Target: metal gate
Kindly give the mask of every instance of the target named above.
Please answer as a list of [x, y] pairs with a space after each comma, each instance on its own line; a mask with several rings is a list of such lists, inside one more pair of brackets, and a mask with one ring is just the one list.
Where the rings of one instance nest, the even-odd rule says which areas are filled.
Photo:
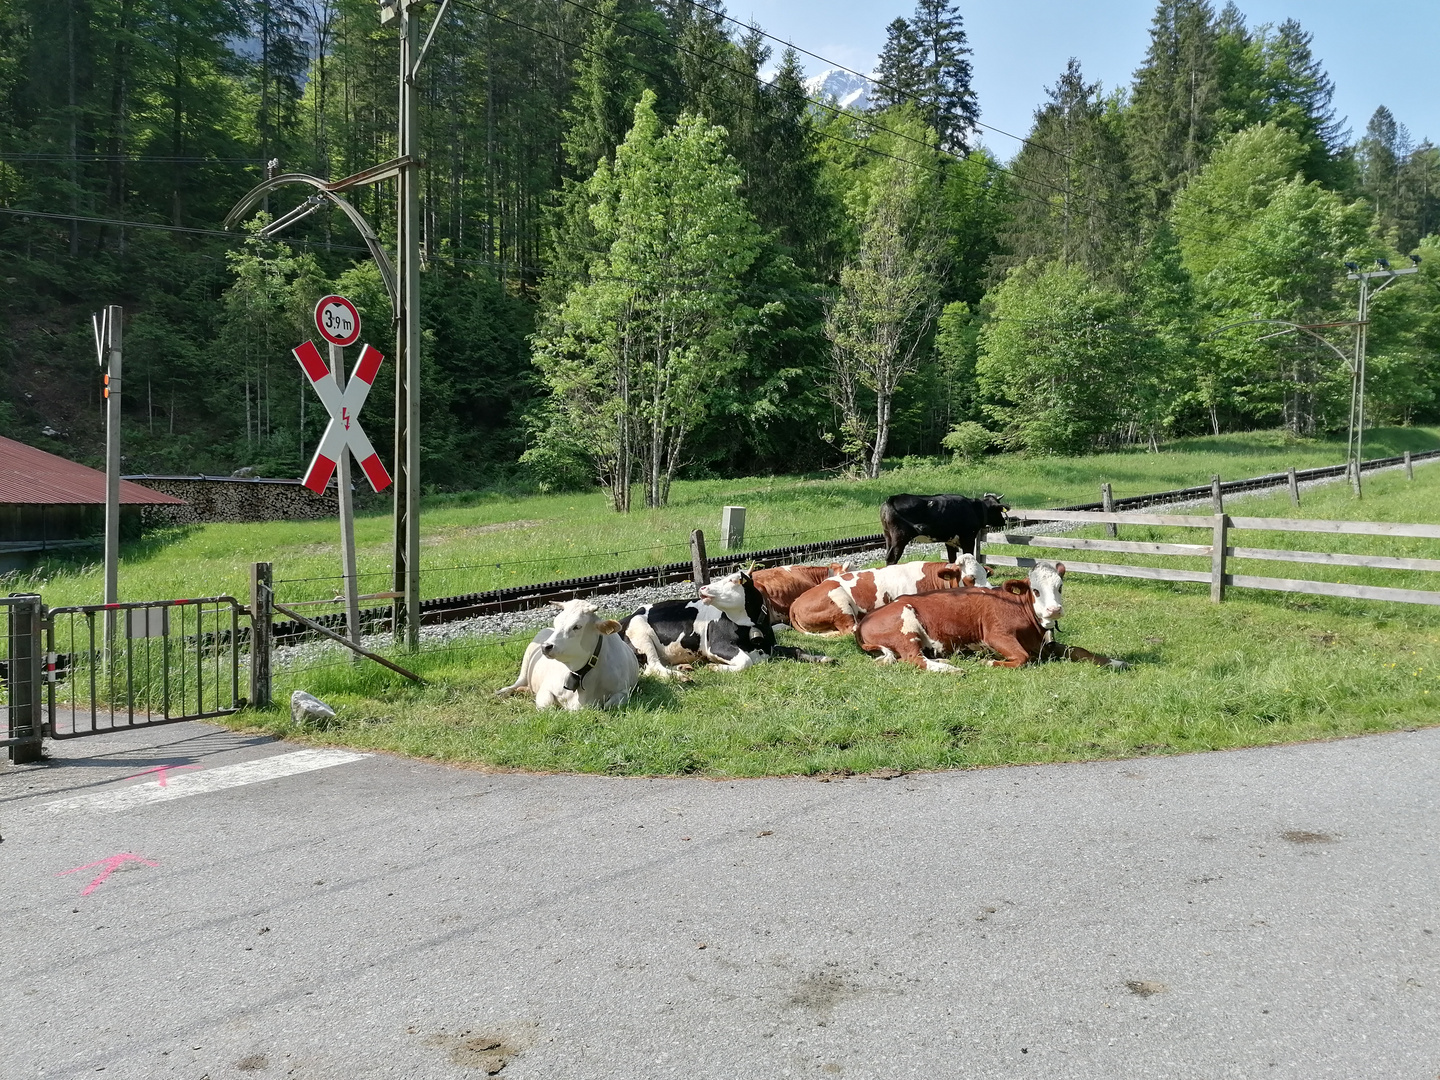
[[18, 764], [38, 761], [40, 756], [43, 716], [41, 708], [43, 606], [39, 595], [13, 594], [0, 600], [0, 621], [5, 632], [0, 639], [0, 737], [0, 745], [7, 746], [10, 758]]
[[136, 727], [208, 718], [233, 713], [247, 705], [240, 693], [242, 636], [248, 640], [248, 626], [242, 631], [239, 620], [248, 613], [233, 596], [56, 608], [47, 615], [44, 678], [48, 686], [46, 734], [58, 740]]

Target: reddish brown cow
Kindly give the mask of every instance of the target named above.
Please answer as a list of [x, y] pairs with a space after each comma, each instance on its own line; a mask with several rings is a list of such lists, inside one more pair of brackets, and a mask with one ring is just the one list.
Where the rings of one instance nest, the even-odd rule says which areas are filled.
[[790, 624], [789, 614], [792, 603], [802, 594], [828, 578], [849, 570], [849, 562], [833, 562], [823, 566], [807, 565], [790, 565], [754, 571], [751, 576], [754, 583], [764, 596], [771, 613], [772, 624], [779, 623]]
[[1038, 563], [1027, 580], [1008, 580], [996, 591], [971, 588], [906, 597], [876, 610], [860, 622], [855, 631], [858, 647], [885, 663], [904, 661], [928, 671], [959, 672], [945, 660], [957, 652], [983, 645], [1000, 654], [1005, 659], [988, 661], [991, 666], [1018, 667], [1030, 661], [1052, 659], [1083, 661], [1113, 668], [1124, 668], [1126, 664], [1073, 646], [1060, 646], [1046, 639], [1063, 610], [1060, 595], [1065, 566]]
[[958, 587], [963, 583], [984, 585], [987, 581], [985, 568], [972, 556], [966, 553], [961, 563], [911, 562], [841, 574], [812, 588], [792, 603], [790, 623], [794, 629], [808, 634], [833, 635], [850, 633], [863, 615], [901, 597]]

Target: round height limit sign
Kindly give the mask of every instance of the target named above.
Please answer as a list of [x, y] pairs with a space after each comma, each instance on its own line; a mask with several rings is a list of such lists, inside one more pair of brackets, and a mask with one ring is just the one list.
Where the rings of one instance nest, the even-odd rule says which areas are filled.
[[344, 297], [330, 294], [319, 301], [315, 309], [315, 324], [320, 335], [328, 342], [337, 346], [345, 347], [353, 344], [360, 337], [361, 325], [357, 310], [351, 301]]

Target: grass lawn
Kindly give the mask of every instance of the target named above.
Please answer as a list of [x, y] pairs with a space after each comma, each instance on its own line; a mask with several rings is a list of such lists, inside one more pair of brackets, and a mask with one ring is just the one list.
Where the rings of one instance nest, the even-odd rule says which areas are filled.
[[[878, 507], [886, 496], [899, 492], [1001, 492], [1016, 507], [1044, 507], [1099, 500], [1101, 483], [1110, 482], [1117, 497], [1205, 483], [1217, 472], [1224, 480], [1341, 462], [1344, 441], [1287, 441], [1281, 434], [1264, 432], [1177, 441], [1155, 455], [1141, 450], [1079, 458], [1027, 458], [999, 454], [967, 468], [938, 463], [889, 471], [876, 481], [857, 482], [815, 476], [677, 482], [668, 508], [616, 516], [603, 492], [525, 497], [485, 494], [426, 497], [422, 513], [422, 587], [427, 598], [687, 559], [690, 530], [716, 534], [722, 504], [747, 506], [747, 546], [757, 549], [879, 532]], [[169, 530], [126, 545], [121, 554], [120, 599], [139, 600], [230, 594], [245, 599], [251, 561], [272, 561], [278, 599], [283, 603], [328, 598], [340, 588], [338, 527], [331, 520], [237, 525], [218, 524]], [[5, 591], [39, 591], [51, 606], [98, 603], [104, 594], [101, 568], [93, 561], [56, 558], [32, 573], [4, 575]], [[380, 592], [390, 588], [390, 516], [384, 509], [357, 517], [356, 532], [362, 591]], [[1440, 429], [1377, 429], [1366, 434], [1367, 457], [1440, 448]]]
[[[1124, 659], [1133, 666], [1123, 673], [1063, 662], [1008, 671], [965, 660], [960, 678], [874, 664], [847, 639], [816, 639], [786, 632], [781, 638], [837, 657], [832, 668], [776, 662], [736, 674], [701, 670], [688, 685], [644, 680], [630, 707], [613, 712], [538, 713], [529, 699], [493, 700], [490, 692], [513, 679], [526, 639], [465, 642], [407, 659], [429, 682], [414, 688], [371, 664], [357, 669], [344, 660], [277, 676], [277, 699], [302, 686], [337, 706], [341, 718], [327, 731], [296, 732], [282, 708], [239, 715], [233, 722], [303, 739], [494, 767], [633, 775], [692, 774], [711, 776], [805, 775], [1091, 759], [1283, 743], [1435, 724], [1440, 711], [1440, 608], [1233, 589], [1222, 606], [1209, 603], [1207, 587], [1074, 575], [1067, 580], [1061, 640]], [[1307, 491], [1297, 512], [1285, 496], [1247, 498], [1234, 509], [1248, 516], [1440, 522], [1440, 467], [1425, 466], [1410, 483], [1398, 471], [1367, 479], [1365, 501], [1356, 505], [1343, 482]], [[1018, 503], [1076, 502], [1129, 457], [1059, 462], [1017, 462], [1009, 483], [992, 473], [972, 485], [939, 471], [892, 474], [859, 500], [888, 491], [1000, 487]], [[1248, 546], [1440, 557], [1440, 541], [1246, 532], [1233, 542]], [[1433, 575], [1252, 562], [1236, 565], [1236, 571], [1437, 589]], [[1197, 482], [1196, 472], [1155, 479], [1154, 464], [1136, 458], [1135, 490]], [[806, 482], [777, 481], [744, 493], [747, 506], [769, 505], [752, 492], [789, 490], [808, 508]], [[1185, 531], [1124, 528], [1121, 539], [1207, 540]], [[1072, 486], [1034, 495], [1049, 468], [1076, 470]], [[1238, 455], [1249, 464], [1232, 475], [1273, 471], [1277, 463]], [[712, 486], [707, 497], [685, 491], [686, 506], [706, 505], [722, 491]], [[1138, 557], [1085, 553], [1085, 561], [1138, 561]], [[835, 483], [812, 486], [840, 501], [847, 489]], [[839, 503], [836, 522], [858, 504]]]

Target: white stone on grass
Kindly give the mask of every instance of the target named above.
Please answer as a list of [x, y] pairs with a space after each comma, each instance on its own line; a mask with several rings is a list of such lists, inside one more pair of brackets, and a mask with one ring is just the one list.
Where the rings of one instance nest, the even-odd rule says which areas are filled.
[[291, 706], [292, 720], [299, 726], [310, 724], [324, 727], [337, 716], [334, 709], [308, 692], [296, 689], [291, 696]]

